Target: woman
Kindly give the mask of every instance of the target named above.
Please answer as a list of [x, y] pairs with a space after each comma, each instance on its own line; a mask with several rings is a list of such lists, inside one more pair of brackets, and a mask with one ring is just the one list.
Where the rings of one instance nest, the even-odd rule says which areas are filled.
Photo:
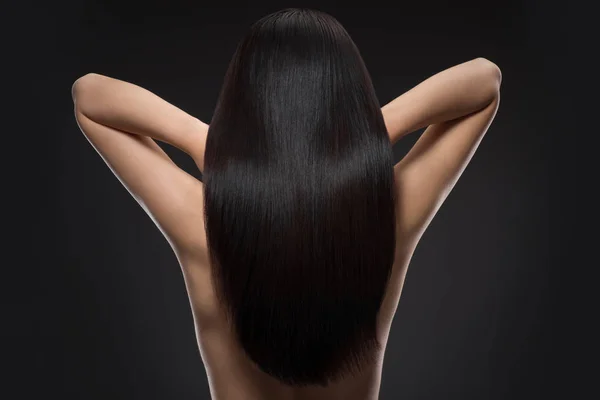
[[[390, 328], [411, 256], [422, 234], [466, 167], [499, 108], [500, 70], [494, 63], [479, 57], [436, 74], [381, 108], [358, 50], [343, 27], [329, 15], [314, 10], [286, 9], [262, 18], [252, 26], [239, 45], [230, 64], [210, 126], [138, 86], [91, 72], [75, 81], [72, 90], [78, 126], [117, 177], [152, 218], [172, 246], [182, 268], [193, 312], [200, 351], [206, 368], [213, 399], [378, 399], [383, 358]], [[190, 155], [204, 175], [202, 183], [179, 168], [153, 140], [169, 143]], [[410, 152], [393, 166], [392, 147], [403, 135], [427, 127]]]

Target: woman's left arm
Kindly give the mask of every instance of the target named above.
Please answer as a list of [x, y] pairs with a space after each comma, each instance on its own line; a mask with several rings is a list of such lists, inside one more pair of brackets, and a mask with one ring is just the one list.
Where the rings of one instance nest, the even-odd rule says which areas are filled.
[[145, 136], [167, 143], [180, 149], [193, 158], [202, 173], [208, 125], [166, 101], [150, 91], [135, 84], [95, 73], [88, 73], [75, 81], [72, 89], [73, 97], [77, 110], [87, 117], [100, 124], [133, 134]]
[[205, 143], [209, 126], [147, 90], [131, 83], [96, 74], [88, 74], [76, 80], [72, 87], [75, 117], [81, 131], [115, 175], [156, 224], [173, 248], [178, 256], [206, 257], [206, 241], [203, 211], [203, 183], [176, 165], [153, 139], [166, 142], [182, 150], [192, 157], [202, 172]]

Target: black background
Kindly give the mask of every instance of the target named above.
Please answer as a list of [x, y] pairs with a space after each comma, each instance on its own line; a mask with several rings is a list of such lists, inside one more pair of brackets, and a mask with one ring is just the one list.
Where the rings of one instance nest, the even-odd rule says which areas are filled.
[[[387, 347], [380, 399], [542, 399], [558, 389], [555, 329], [559, 261], [550, 244], [554, 200], [549, 191], [560, 175], [556, 173], [549, 148], [570, 124], [565, 115], [573, 104], [564, 97], [570, 80], [567, 68], [576, 47], [565, 39], [575, 26], [572, 8], [541, 3], [508, 1], [497, 3], [467, 1], [401, 2], [384, 7], [371, 2], [357, 8], [331, 2], [253, 2], [245, 7], [223, 2], [220, 7], [196, 1], [87, 1], [10, 5], [3, 27], [5, 86], [11, 89], [11, 104], [4, 108], [9, 139], [15, 137], [20, 144], [4, 148], [5, 184], [12, 187], [5, 219], [14, 221], [8, 250], [15, 250], [16, 258], [5, 257], [5, 271], [15, 278], [5, 279], [4, 358], [13, 373], [7, 379], [18, 391], [6, 398], [31, 398], [41, 395], [65, 399], [204, 399], [210, 398], [205, 372], [195, 340], [192, 318], [182, 276], [175, 257], [161, 233], [113, 175], [79, 130], [72, 111], [71, 84], [79, 77], [92, 71], [141, 85], [209, 124], [225, 70], [238, 40], [250, 24], [267, 13], [289, 6], [319, 8], [335, 16], [349, 31], [365, 59], [382, 105], [438, 71], [479, 56], [493, 60], [504, 73], [499, 113], [467, 169], [425, 233], [413, 257]], [[176, 149], [162, 145], [182, 168], [201, 178], [192, 160]], [[418, 138], [418, 131], [401, 140], [394, 149], [398, 161]]]

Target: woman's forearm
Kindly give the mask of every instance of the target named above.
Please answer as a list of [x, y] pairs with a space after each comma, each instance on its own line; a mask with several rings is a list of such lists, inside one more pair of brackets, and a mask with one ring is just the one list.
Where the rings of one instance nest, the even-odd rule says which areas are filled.
[[402, 136], [433, 124], [454, 119], [482, 109], [491, 103], [498, 94], [501, 80], [501, 73], [499, 68], [492, 62], [484, 58], [477, 58], [437, 73], [395, 99], [382, 108], [391, 143], [395, 144]]
[[207, 125], [151, 92], [137, 85], [125, 81], [94, 73], [90, 73], [80, 78], [73, 84], [72, 91], [73, 99], [77, 111], [98, 123], [127, 132], [151, 137], [170, 144], [193, 156], [201, 145], [199, 141], [206, 140], [201, 136]]

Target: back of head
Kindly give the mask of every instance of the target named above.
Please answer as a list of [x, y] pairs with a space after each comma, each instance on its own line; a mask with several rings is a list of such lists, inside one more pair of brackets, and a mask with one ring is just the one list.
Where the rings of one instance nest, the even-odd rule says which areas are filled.
[[392, 149], [371, 80], [358, 50], [346, 31], [334, 18], [322, 12], [302, 9], [286, 9], [267, 16], [255, 23], [240, 43], [229, 66], [208, 134], [204, 169], [206, 228], [215, 289], [238, 340], [249, 358], [263, 371], [292, 386], [324, 385], [353, 374], [375, 361], [373, 357], [381, 346], [377, 339], [376, 322], [393, 264], [395, 245], [395, 223], [393, 161]]

